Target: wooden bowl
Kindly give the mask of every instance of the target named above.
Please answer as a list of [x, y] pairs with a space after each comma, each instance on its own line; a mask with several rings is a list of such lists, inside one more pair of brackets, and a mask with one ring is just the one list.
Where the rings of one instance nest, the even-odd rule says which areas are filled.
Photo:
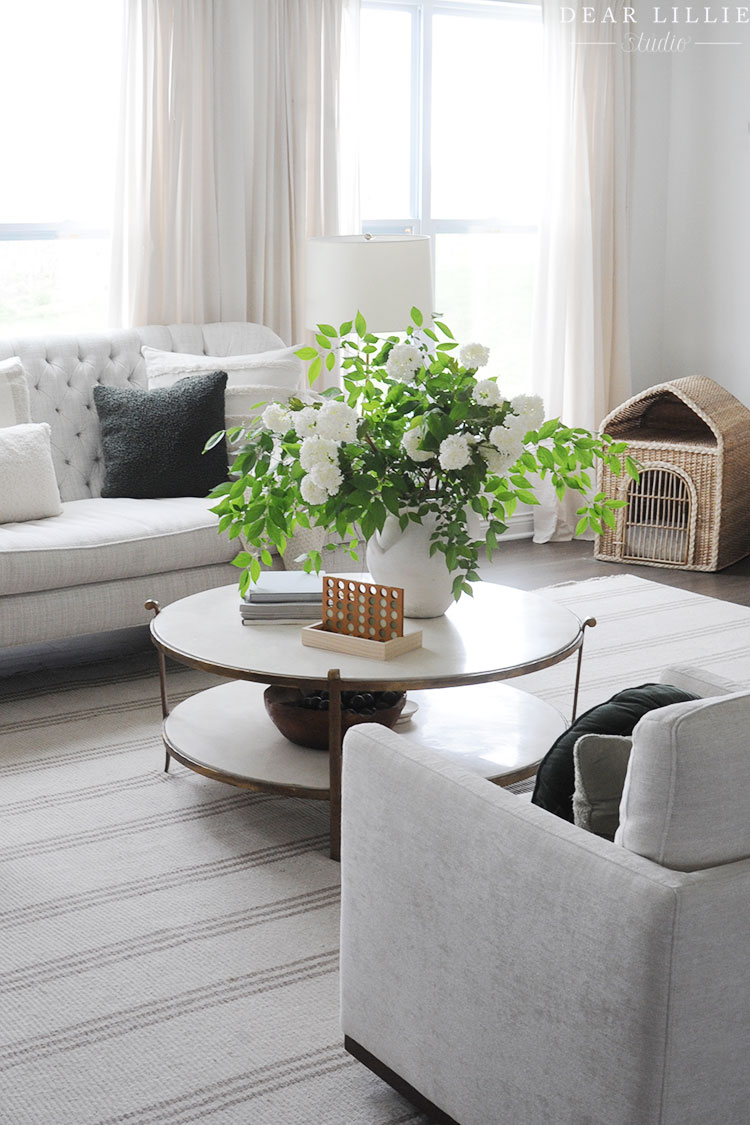
[[[264, 693], [264, 702], [268, 715], [282, 734], [293, 743], [304, 747], [323, 750], [328, 750], [328, 710], [312, 710], [301, 705], [301, 701], [305, 695], [320, 694], [279, 686], [269, 686]], [[342, 710], [342, 733], [346, 732], [350, 727], [360, 723], [375, 722], [389, 727], [393, 726], [399, 717], [406, 701], [406, 693], [401, 692], [396, 703], [386, 708], [376, 709], [373, 714], [360, 714], [350, 710]], [[347, 692], [347, 696], [355, 694]]]

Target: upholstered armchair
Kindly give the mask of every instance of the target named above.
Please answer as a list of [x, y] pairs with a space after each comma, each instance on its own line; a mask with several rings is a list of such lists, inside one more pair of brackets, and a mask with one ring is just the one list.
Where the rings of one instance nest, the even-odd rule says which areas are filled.
[[[720, 695], [728, 687], [708, 676], [712, 696], [650, 712], [635, 728], [615, 843], [582, 830], [379, 726], [354, 727], [345, 740], [342, 845], [342, 1025], [349, 1050], [441, 1122], [489, 1125], [746, 1125], [750, 1117], [750, 703], [750, 692]], [[685, 677], [696, 692], [701, 676]]]

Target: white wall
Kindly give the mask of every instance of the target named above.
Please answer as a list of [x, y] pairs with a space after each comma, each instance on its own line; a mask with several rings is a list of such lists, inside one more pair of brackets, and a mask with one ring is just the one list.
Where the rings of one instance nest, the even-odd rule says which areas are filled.
[[750, 25], [691, 29], [694, 38], [740, 40], [741, 47], [691, 45], [682, 56], [637, 56], [635, 70], [633, 189], [631, 220], [631, 324], [634, 390], [642, 389], [657, 381], [697, 373], [709, 375], [750, 407]]

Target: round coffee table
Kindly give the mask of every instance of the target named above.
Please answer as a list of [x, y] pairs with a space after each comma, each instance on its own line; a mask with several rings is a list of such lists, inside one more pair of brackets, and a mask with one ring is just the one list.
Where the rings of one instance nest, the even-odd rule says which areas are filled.
[[[458, 759], [492, 780], [506, 784], [531, 776], [544, 752], [565, 726], [557, 710], [521, 691], [493, 683], [549, 667], [578, 652], [573, 705], [575, 709], [584, 632], [594, 619], [582, 623], [573, 613], [537, 595], [488, 583], [477, 583], [472, 598], [464, 597], [441, 618], [405, 621], [405, 631], [422, 629], [422, 647], [385, 661], [302, 646], [299, 625], [241, 625], [237, 586], [224, 587], [189, 596], [160, 610], [156, 602], [146, 603], [157, 612], [151, 623], [152, 638], [159, 652], [167, 768], [171, 756], [201, 774], [249, 789], [331, 801], [331, 856], [339, 858], [341, 781], [341, 690], [403, 690], [420, 706], [410, 723], [395, 729]], [[264, 711], [262, 684], [328, 689], [330, 697], [328, 754], [295, 746], [278, 732]], [[231, 680], [196, 694], [168, 711], [164, 656]], [[452, 689], [434, 694], [436, 688]]]

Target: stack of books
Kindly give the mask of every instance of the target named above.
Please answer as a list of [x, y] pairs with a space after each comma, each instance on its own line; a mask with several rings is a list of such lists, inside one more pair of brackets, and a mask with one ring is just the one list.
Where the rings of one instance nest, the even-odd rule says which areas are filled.
[[323, 574], [310, 574], [300, 571], [268, 571], [262, 573], [258, 581], [250, 586], [240, 603], [240, 612], [243, 625], [271, 623], [278, 624], [302, 624], [321, 620]]

